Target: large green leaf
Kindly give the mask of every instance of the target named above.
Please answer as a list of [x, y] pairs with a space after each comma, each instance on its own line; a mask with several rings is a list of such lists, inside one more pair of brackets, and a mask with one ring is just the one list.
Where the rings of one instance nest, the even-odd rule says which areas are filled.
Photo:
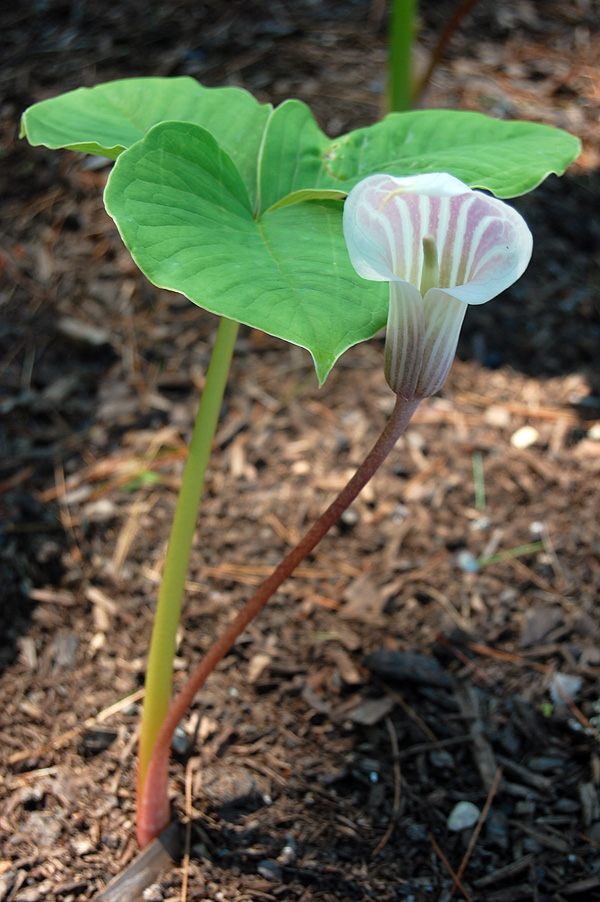
[[341, 228], [342, 203], [333, 201], [310, 201], [269, 211], [256, 221], [244, 183], [232, 161], [208, 131], [190, 123], [161, 123], [118, 158], [106, 188], [105, 203], [137, 265], [156, 285], [180, 292], [204, 308], [276, 335], [310, 350], [321, 382], [337, 359], [350, 346], [373, 335], [385, 324], [387, 313], [387, 285], [366, 282], [356, 275], [349, 260]]
[[474, 188], [483, 188], [502, 198], [518, 196], [536, 187], [551, 173], [561, 175], [582, 149], [579, 140], [565, 131], [531, 122], [497, 120], [479, 113], [437, 110], [425, 110], [402, 113], [392, 113], [379, 123], [350, 133], [332, 142], [326, 153], [326, 167], [319, 187], [334, 187], [328, 179], [345, 182], [347, 188], [373, 172], [385, 172], [396, 176], [439, 171], [452, 174]]
[[175, 78], [138, 78], [117, 80], [89, 88], [81, 88], [33, 105], [22, 116], [21, 132], [32, 144], [97, 154], [114, 159], [124, 150], [143, 137], [148, 130], [160, 122], [170, 120], [193, 122], [209, 130], [236, 163], [254, 202], [258, 154], [266, 124], [272, 109], [271, 104], [261, 104], [247, 91], [235, 87], [207, 88], [188, 76]]
[[182, 292], [199, 305], [302, 345], [312, 352], [320, 381], [347, 347], [374, 334], [385, 323], [387, 304], [385, 287], [358, 279], [349, 263], [342, 234], [340, 201], [359, 180], [375, 172], [403, 175], [439, 171], [448, 172], [473, 187], [485, 188], [504, 198], [530, 191], [552, 171], [560, 175], [580, 150], [577, 139], [563, 131], [532, 123], [495, 120], [474, 112], [422, 111], [388, 115], [382, 122], [331, 140], [320, 129], [307, 105], [289, 100], [274, 110], [238, 88], [205, 88], [190, 78], [164, 79], [125, 79], [77, 91], [35, 105], [24, 113], [22, 131], [32, 142], [119, 157], [107, 187], [106, 203], [138, 265], [156, 284]]
[[382, 172], [397, 176], [431, 172], [446, 172], [459, 178], [471, 187], [487, 189], [499, 197], [512, 197], [534, 189], [551, 171], [560, 175], [580, 151], [579, 141], [566, 132], [536, 123], [497, 120], [478, 113], [434, 110], [390, 114], [381, 122], [369, 127], [353, 131], [331, 142], [319, 129], [309, 108], [299, 101], [286, 101], [272, 113], [267, 123], [260, 161], [260, 209], [267, 209], [293, 193], [302, 201], [307, 190], [336, 190], [346, 194], [360, 180], [370, 174]]

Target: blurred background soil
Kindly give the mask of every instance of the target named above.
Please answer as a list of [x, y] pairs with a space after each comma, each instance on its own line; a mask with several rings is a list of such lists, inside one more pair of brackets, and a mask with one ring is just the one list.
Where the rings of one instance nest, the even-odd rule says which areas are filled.
[[[596, 0], [478, 0], [455, 33], [420, 105], [481, 111], [497, 117], [530, 119], [568, 129], [583, 140], [583, 153], [564, 178], [550, 177], [537, 191], [514, 201], [534, 232], [535, 252], [527, 275], [498, 301], [469, 311], [456, 362], [441, 394], [423, 403], [397, 451], [339, 525], [246, 632], [210, 680], [184, 725], [173, 760], [171, 784], [177, 814], [188, 819], [189, 860], [164, 869], [143, 898], [153, 900], [186, 898], [224, 902], [295, 900], [463, 900], [558, 902], [600, 899], [600, 535], [600, 296], [599, 292], [600, 10]], [[147, 644], [176, 492], [215, 331], [215, 319], [181, 297], [154, 288], [136, 271], [101, 203], [109, 166], [79, 155], [30, 147], [18, 139], [19, 117], [27, 105], [70, 89], [132, 75], [191, 75], [209, 86], [238, 85], [275, 104], [291, 96], [307, 101], [330, 136], [375, 122], [384, 112], [387, 8], [383, 0], [263, 0], [154, 3], [38, 0], [0, 9], [0, 578], [3, 590], [0, 611], [0, 902], [91, 899], [134, 858], [135, 750]], [[320, 391], [307, 353], [244, 327], [240, 332], [195, 543], [176, 665], [178, 683], [251, 592], [334, 496], [369, 449], [393, 404], [382, 374], [382, 337], [347, 351]], [[422, 2], [416, 64], [421, 71], [458, 2]]]

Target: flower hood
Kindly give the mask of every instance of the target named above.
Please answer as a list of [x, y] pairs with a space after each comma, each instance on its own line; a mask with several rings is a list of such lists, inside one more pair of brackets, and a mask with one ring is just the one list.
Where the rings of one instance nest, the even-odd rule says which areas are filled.
[[470, 188], [458, 179], [444, 172], [396, 178], [385, 174], [369, 176], [352, 189], [344, 205], [344, 233], [351, 261], [358, 274], [367, 280], [390, 281], [390, 306], [387, 328], [385, 362], [386, 379], [393, 390], [409, 400], [419, 399], [435, 393], [443, 384], [452, 362], [467, 304], [483, 304], [496, 296], [521, 277], [531, 257], [532, 236], [523, 218], [506, 203]]

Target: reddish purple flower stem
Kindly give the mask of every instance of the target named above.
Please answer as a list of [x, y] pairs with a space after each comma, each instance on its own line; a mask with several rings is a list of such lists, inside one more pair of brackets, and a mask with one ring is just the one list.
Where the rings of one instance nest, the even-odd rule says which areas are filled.
[[407, 426], [419, 402], [408, 402], [398, 396], [392, 415], [376, 443], [354, 475], [332, 503], [244, 606], [199, 663], [186, 684], [172, 703], [155, 743], [146, 774], [143, 790], [138, 796], [137, 838], [142, 849], [166, 827], [170, 820], [170, 808], [168, 796], [168, 770], [170, 746], [174, 731], [207, 678], [221, 659], [226, 655], [238, 637], [302, 560], [306, 558], [349, 506], [384, 461]]

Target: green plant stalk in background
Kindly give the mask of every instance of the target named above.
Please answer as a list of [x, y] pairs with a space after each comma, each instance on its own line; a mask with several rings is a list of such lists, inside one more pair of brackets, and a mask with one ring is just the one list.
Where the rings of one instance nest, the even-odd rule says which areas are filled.
[[138, 792], [142, 792], [146, 773], [155, 740], [169, 708], [176, 640], [189, 561], [208, 464], [230, 366], [239, 323], [226, 318], [221, 318], [200, 402], [174, 514], [159, 592], [147, 668], [138, 760]]
[[499, 552], [488, 557], [481, 558], [476, 561], [480, 569], [489, 565], [513, 559], [540, 551], [544, 549], [544, 545], [543, 541], [537, 541], [535, 542], [526, 544], [514, 548]]
[[388, 60], [388, 98], [389, 112], [401, 112], [411, 109], [413, 97], [412, 86], [413, 82], [412, 71], [412, 49], [416, 30], [417, 0], [392, 0], [390, 12]]

